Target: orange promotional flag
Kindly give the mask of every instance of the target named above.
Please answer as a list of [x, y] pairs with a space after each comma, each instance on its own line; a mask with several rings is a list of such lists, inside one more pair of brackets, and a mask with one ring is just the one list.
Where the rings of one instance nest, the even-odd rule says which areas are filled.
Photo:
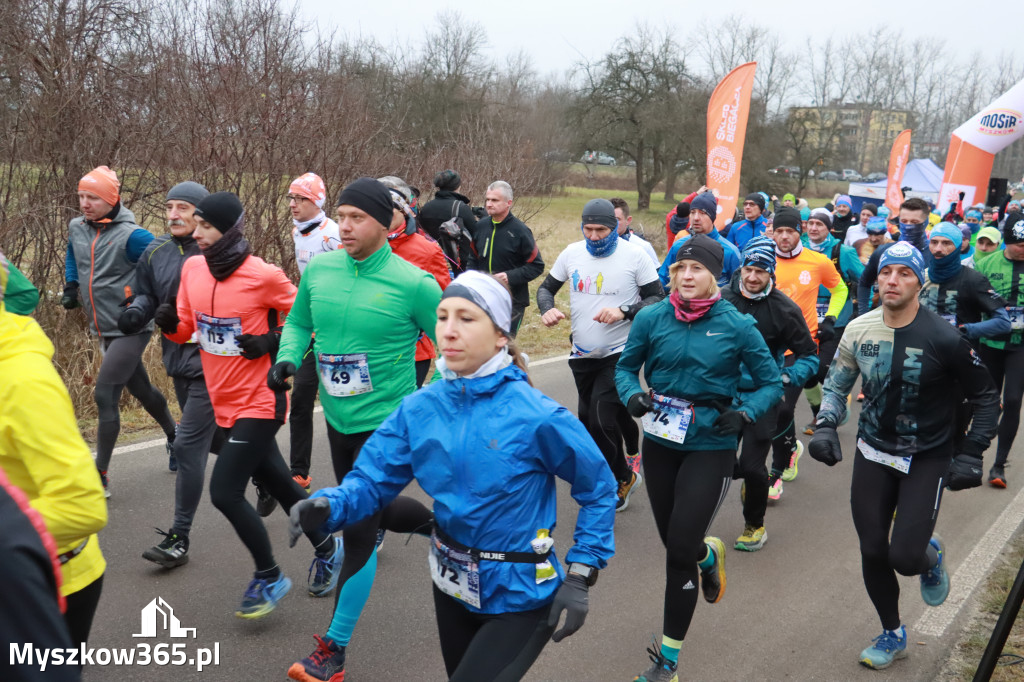
[[896, 215], [903, 200], [902, 183], [909, 157], [911, 141], [911, 129], [906, 129], [899, 134], [892, 145], [888, 169], [885, 206], [889, 208], [890, 215]]
[[741, 163], [756, 66], [756, 62], [750, 62], [734, 68], [718, 85], [713, 92], [709, 101], [707, 117], [707, 187], [717, 191], [719, 205], [715, 226], [719, 229], [734, 215], [739, 191]]

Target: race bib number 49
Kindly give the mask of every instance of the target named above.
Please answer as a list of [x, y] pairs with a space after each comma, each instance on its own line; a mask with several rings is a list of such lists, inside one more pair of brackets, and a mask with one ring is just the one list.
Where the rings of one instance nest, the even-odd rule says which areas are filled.
[[321, 354], [317, 355], [320, 366], [321, 384], [329, 395], [336, 397], [347, 397], [367, 393], [373, 390], [366, 353], [342, 354]]
[[198, 342], [203, 350], [209, 354], [223, 356], [237, 356], [242, 353], [236, 338], [242, 334], [240, 318], [220, 318], [196, 312]]
[[644, 431], [649, 434], [678, 443], [683, 443], [689, 426], [693, 418], [693, 406], [689, 401], [662, 395], [652, 392], [654, 404], [653, 410], [644, 415], [641, 421]]

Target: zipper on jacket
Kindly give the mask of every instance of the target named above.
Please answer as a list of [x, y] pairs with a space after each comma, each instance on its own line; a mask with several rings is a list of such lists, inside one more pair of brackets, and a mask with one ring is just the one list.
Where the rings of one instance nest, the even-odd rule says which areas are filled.
[[493, 247], [496, 240], [496, 229], [498, 225], [492, 221], [492, 233], [491, 237], [489, 241], [488, 262], [488, 272], [493, 274], [493, 267], [492, 263], [493, 259]]
[[99, 338], [102, 339], [103, 335], [99, 325], [93, 294], [93, 284], [95, 273], [95, 246], [102, 230], [98, 228], [91, 245], [90, 254], [91, 262], [89, 288], [89, 296], [93, 314], [95, 327]]

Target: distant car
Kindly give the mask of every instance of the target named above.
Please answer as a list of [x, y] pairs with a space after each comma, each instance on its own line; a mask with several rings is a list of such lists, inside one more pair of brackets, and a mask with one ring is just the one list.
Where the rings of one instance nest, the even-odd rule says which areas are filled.
[[863, 182], [876, 182], [887, 178], [887, 174], [882, 172], [872, 172], [863, 178]]
[[778, 166], [767, 171], [771, 174], [785, 176], [788, 177], [797, 177], [800, 173], [800, 167], [796, 166]]
[[843, 169], [841, 172], [841, 181], [849, 181], [858, 182], [862, 181], [862, 176], [856, 171], [852, 169]]
[[591, 151], [587, 150], [580, 159], [580, 163], [589, 164], [606, 165], [613, 166], [617, 165], [614, 157], [606, 153], [598, 151]]
[[840, 174], [834, 171], [824, 171], [817, 175], [817, 180], [832, 181], [837, 181], [841, 179]]

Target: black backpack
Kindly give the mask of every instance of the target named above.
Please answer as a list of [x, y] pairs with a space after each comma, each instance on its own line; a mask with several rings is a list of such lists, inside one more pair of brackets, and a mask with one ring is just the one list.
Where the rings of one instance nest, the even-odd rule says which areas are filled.
[[472, 238], [462, 219], [458, 214], [460, 199], [453, 200], [451, 217], [439, 225], [439, 243], [446, 257], [452, 265], [452, 269], [456, 272], [464, 271], [467, 264], [461, 262], [460, 251], [464, 252], [471, 246]]

